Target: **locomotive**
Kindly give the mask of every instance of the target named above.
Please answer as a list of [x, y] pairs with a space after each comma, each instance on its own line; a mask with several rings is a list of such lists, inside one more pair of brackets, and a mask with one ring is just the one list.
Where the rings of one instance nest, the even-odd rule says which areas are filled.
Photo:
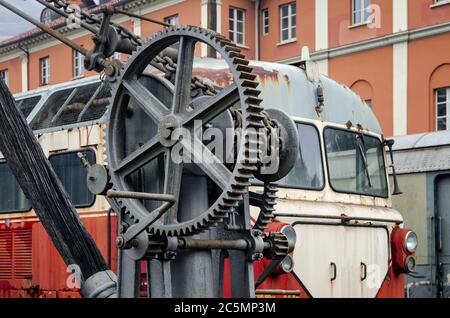
[[[408, 249], [413, 232], [401, 228], [402, 216], [391, 207], [391, 191], [387, 177], [386, 153], [382, 133], [378, 122], [368, 106], [349, 89], [324, 76], [319, 76], [324, 89], [324, 108], [319, 119], [315, 107], [315, 83], [309, 80], [306, 70], [298, 67], [259, 62], [251, 62], [260, 82], [264, 104], [287, 112], [295, 122], [299, 143], [299, 156], [293, 170], [279, 182], [278, 203], [275, 210], [276, 220], [269, 225], [293, 237], [295, 249], [258, 287], [257, 295], [263, 297], [404, 297], [404, 274], [414, 270], [414, 266], [408, 263], [415, 251], [414, 247]], [[89, 192], [86, 182], [87, 173], [76, 154], [81, 152], [93, 163], [104, 164], [104, 124], [110, 94], [97, 76], [16, 95], [17, 104], [28, 120], [45, 152], [79, 212], [81, 218], [113, 269], [117, 271], [117, 252], [114, 241], [118, 230], [117, 216], [102, 196], [95, 196]], [[0, 230], [2, 297], [80, 297], [79, 287], [74, 284], [71, 271], [64, 264], [16, 182], [6, 163], [0, 165], [2, 173]], [[194, 74], [211, 80], [214, 85], [222, 85], [229, 80], [229, 71], [223, 61], [212, 59], [196, 59]], [[140, 266], [140, 295], [147, 295], [147, 265]], [[354, 141], [359, 135], [364, 139], [367, 168], [365, 168], [362, 154]], [[256, 280], [270, 262], [265, 259], [254, 263]], [[256, 181], [251, 188], [255, 192], [261, 192], [261, 187]], [[231, 295], [231, 287], [224, 284], [224, 295]], [[367, 186], [369, 178], [373, 186]]]
[[[99, 28], [84, 24], [86, 29], [96, 34], [94, 47], [90, 52], [1, 0], [1, 4], [84, 55], [86, 69], [102, 72], [102, 76], [45, 88], [15, 96], [17, 107], [27, 119], [13, 117], [5, 124], [20, 128], [22, 136], [35, 135], [43, 152], [34, 152], [36, 164], [43, 163], [43, 171], [29, 170], [35, 162], [18, 162], [15, 155], [27, 148], [2, 147], [9, 162], [1, 165], [0, 224], [0, 280], [3, 297], [80, 297], [98, 298], [121, 297], [358, 297], [402, 297], [404, 293], [404, 274], [414, 271], [416, 263], [417, 234], [404, 227], [401, 214], [392, 207], [392, 194], [399, 194], [394, 170], [394, 188], [389, 186], [386, 148], [392, 149], [393, 142], [384, 138], [379, 123], [368, 105], [349, 89], [320, 74], [315, 63], [305, 58], [299, 67], [247, 60], [234, 43], [216, 32], [192, 26], [167, 26], [145, 42], [110, 20], [116, 9], [107, 6], [102, 12], [104, 17], [88, 16]], [[74, 220], [75, 233], [61, 233], [65, 224], [48, 221], [53, 218]], [[67, 198], [76, 209], [58, 210], [53, 203]], [[25, 179], [20, 174], [20, 164], [39, 179]], [[114, 52], [130, 54], [128, 61], [115, 60]], [[211, 58], [195, 58], [206, 45]], [[51, 182], [56, 198], [49, 198], [46, 187]], [[50, 181], [41, 189], [35, 185], [48, 176]], [[33, 151], [34, 139], [25, 137], [29, 151]], [[10, 105], [8, 95], [2, 92], [2, 102]], [[52, 9], [64, 16], [68, 13], [49, 4]], [[91, 257], [92, 263], [83, 263], [83, 255]], [[52, 182], [53, 172], [60, 182]], [[8, 134], [8, 139], [15, 140], [17, 136]]]

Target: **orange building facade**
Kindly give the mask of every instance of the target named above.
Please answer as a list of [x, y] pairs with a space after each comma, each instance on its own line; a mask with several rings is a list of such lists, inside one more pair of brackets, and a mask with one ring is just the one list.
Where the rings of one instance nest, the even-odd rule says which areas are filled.
[[[108, 2], [131, 12], [171, 23], [188, 24], [211, 28], [229, 37], [239, 45], [248, 58], [296, 65], [302, 60], [301, 51], [304, 46], [309, 47], [311, 58], [317, 62], [322, 73], [350, 87], [372, 106], [387, 136], [450, 129], [450, 0], [218, 0], [113, 0]], [[75, 53], [69, 48], [37, 30], [34, 30], [0, 43], [0, 76], [7, 81], [12, 93], [28, 91], [44, 85], [61, 83], [96, 74], [79, 68]], [[122, 24], [143, 38], [147, 38], [160, 29], [159, 25], [118, 15], [115, 22]], [[86, 48], [91, 48], [90, 34], [80, 29], [68, 29], [64, 21], [56, 20], [50, 24], [60, 30], [67, 36]], [[208, 56], [208, 50], [201, 46], [196, 53], [200, 56]]]

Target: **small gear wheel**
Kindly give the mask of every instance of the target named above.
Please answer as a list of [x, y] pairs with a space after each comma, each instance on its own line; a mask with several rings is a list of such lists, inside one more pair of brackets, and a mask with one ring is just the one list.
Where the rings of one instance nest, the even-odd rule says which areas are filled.
[[[106, 132], [106, 153], [113, 189], [119, 191], [159, 193], [173, 195], [178, 201], [160, 220], [157, 210], [158, 204], [145, 202], [139, 199], [120, 198], [117, 202], [136, 224], [142, 219], [151, 220], [147, 229], [151, 235], [172, 236], [191, 235], [210, 228], [229, 216], [248, 191], [249, 181], [257, 170], [260, 160], [258, 130], [263, 128], [258, 83], [249, 63], [232, 42], [221, 35], [209, 30], [191, 26], [174, 26], [157, 33], [130, 58], [116, 82], [112, 83], [112, 95], [108, 113]], [[198, 136], [189, 142], [182, 138], [173, 137], [176, 129], [187, 129], [193, 137], [198, 135], [194, 122], [199, 120], [205, 125], [224, 113], [228, 113], [230, 107], [240, 107], [242, 114], [242, 132], [239, 137], [236, 162], [230, 167], [208, 150]], [[194, 159], [198, 173], [203, 174], [221, 190], [210, 199], [209, 208], [196, 214], [196, 216], [181, 220], [177, 217], [181, 183], [183, 176], [184, 163], [178, 163], [171, 159], [171, 150], [177, 146], [182, 146], [183, 153], [189, 152]], [[198, 44], [208, 45], [218, 53], [228, 66], [233, 82], [213, 96], [192, 97], [191, 90], [195, 49]], [[157, 56], [166, 48], [178, 48], [178, 54], [175, 79], [173, 83], [149, 67]], [[140, 179], [155, 179], [155, 186], [150, 189], [140, 186], [134, 180]], [[147, 174], [142, 167], [153, 164], [158, 168]]]

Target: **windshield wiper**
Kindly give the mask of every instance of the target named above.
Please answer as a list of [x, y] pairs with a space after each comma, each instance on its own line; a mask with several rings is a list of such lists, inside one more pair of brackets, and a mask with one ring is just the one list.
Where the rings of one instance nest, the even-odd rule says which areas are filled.
[[367, 158], [366, 155], [366, 151], [364, 142], [363, 137], [362, 135], [356, 135], [356, 142], [361, 156], [363, 160], [364, 167], [366, 176], [367, 178], [369, 188], [372, 188], [371, 178], [370, 176]]

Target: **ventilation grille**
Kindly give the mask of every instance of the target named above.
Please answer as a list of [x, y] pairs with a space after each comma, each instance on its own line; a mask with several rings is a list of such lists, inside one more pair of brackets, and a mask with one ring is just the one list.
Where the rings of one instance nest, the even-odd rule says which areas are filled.
[[38, 130], [76, 124], [78, 123], [96, 120], [100, 119], [105, 114], [109, 102], [108, 98], [111, 96], [109, 86], [99, 83], [94, 83], [78, 87], [61, 90], [54, 93], [50, 96], [37, 116], [33, 121], [32, 126], [32, 130]]
[[30, 279], [32, 276], [32, 233], [31, 229], [23, 229], [17, 230], [0, 231], [0, 280], [15, 279]]
[[19, 109], [23, 114], [26, 119], [30, 114], [34, 108], [39, 102], [41, 100], [41, 96], [35, 96], [33, 97], [27, 98], [17, 101], [16, 103]]

